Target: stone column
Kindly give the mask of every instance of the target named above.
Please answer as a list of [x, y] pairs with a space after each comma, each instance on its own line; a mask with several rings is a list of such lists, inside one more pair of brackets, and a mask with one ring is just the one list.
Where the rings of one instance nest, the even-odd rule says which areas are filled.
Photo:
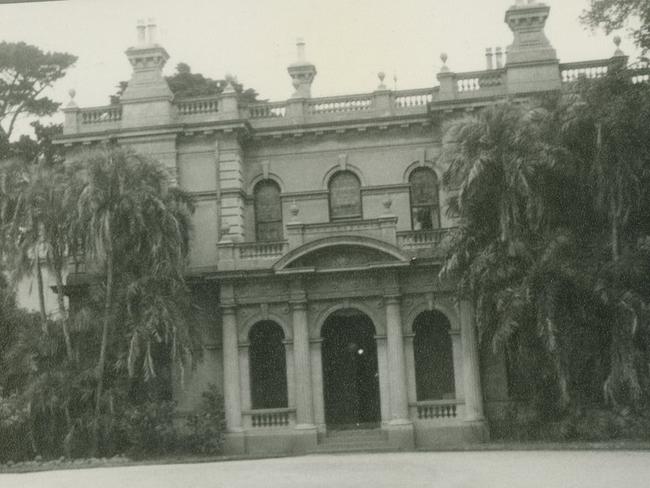
[[388, 366], [389, 374], [391, 416], [388, 427], [389, 441], [393, 446], [401, 448], [412, 448], [414, 444], [413, 424], [408, 418], [408, 404], [407, 381], [405, 365], [403, 337], [402, 329], [400, 299], [398, 295], [390, 295], [385, 298]]
[[461, 339], [463, 355], [463, 378], [465, 398], [465, 420], [469, 421], [480, 422], [484, 422], [483, 401], [481, 387], [478, 350], [473, 311], [470, 303], [466, 300], [462, 300], [459, 305], [461, 332]]
[[400, 301], [398, 296], [390, 296], [386, 298], [386, 319], [387, 337], [388, 363], [391, 397], [391, 423], [401, 423], [408, 420], [408, 412], [407, 383], [405, 367], [403, 338], [401, 320]]
[[294, 450], [298, 452], [304, 452], [314, 448], [317, 442], [317, 432], [314, 422], [312, 396], [310, 347], [309, 339], [306, 300], [292, 302], [293, 326], [293, 347], [296, 409], [296, 428], [297, 434], [294, 444]]
[[304, 425], [313, 426], [313, 413], [311, 379], [311, 366], [309, 350], [309, 342], [307, 318], [306, 302], [296, 302], [292, 304], [293, 320], [294, 367], [297, 416], [297, 422], [298, 426]]
[[322, 356], [322, 338], [310, 339], [311, 353], [312, 397], [314, 412], [314, 422], [319, 430], [323, 430], [325, 426], [324, 406], [323, 385]]
[[237, 325], [234, 306], [223, 307], [223, 358], [225, 415], [228, 431], [236, 432], [241, 430], [241, 415], [240, 378], [239, 357], [237, 331]]

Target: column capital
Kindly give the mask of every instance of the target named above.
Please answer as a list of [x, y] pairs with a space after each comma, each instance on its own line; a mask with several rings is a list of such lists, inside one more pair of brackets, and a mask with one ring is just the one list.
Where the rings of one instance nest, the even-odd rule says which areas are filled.
[[221, 304], [221, 310], [223, 315], [234, 315], [236, 311], [237, 306], [236, 303], [232, 302], [227, 302], [229, 303], [225, 303]]
[[294, 299], [289, 302], [293, 311], [303, 311], [307, 309], [307, 300], [305, 299]]
[[401, 294], [397, 293], [390, 293], [392, 294], [388, 294], [384, 295], [384, 299], [387, 305], [401, 304]]

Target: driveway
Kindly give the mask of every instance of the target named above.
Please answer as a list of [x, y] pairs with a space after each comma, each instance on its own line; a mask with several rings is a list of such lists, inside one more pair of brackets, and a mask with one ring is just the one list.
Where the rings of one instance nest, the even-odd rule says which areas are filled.
[[583, 487], [587, 488], [640, 487], [647, 488], [650, 484], [650, 451], [492, 451], [488, 452], [431, 452], [313, 455], [297, 457], [196, 464], [156, 465], [69, 470], [23, 474], [0, 474], [0, 488], [52, 487], [61, 488], [85, 487], [90, 488], [252, 488], [317, 487], [348, 488], [381, 488], [386, 487], [409, 488], [494, 488], [515, 487], [564, 488]]

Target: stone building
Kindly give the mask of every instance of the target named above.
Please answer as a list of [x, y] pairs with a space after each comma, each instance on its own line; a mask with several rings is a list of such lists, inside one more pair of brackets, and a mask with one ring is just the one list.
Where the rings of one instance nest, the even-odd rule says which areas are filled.
[[134, 73], [118, 105], [81, 109], [72, 102], [65, 109], [64, 144], [72, 155], [82, 147], [111, 139], [155, 157], [165, 165], [179, 186], [194, 194], [196, 205], [189, 272], [195, 299], [205, 311], [195, 317], [205, 335], [203, 359], [177, 394], [180, 409], [191, 410], [209, 383], [216, 383], [224, 393], [227, 422], [227, 453], [308, 452], [332, 444], [342, 428], [353, 428], [338, 439], [373, 441], [396, 448], [423, 447], [484, 440], [488, 434], [485, 411], [495, 416], [509, 399], [503, 356], [479, 352], [470, 304], [456, 299], [454, 285], [439, 280], [440, 244], [455, 223], [445, 210], [449, 192], [440, 184], [444, 169], [439, 163], [445, 121], [503, 99], [564, 88], [579, 76], [597, 77], [606, 72], [608, 64], [624, 57], [618, 49], [611, 59], [561, 64], [543, 31], [550, 7], [540, 3], [519, 1], [504, 14], [515, 39], [507, 49], [486, 50], [487, 69], [457, 74], [445, 65], [437, 75], [437, 86], [397, 91], [387, 89], [382, 73], [374, 93], [312, 99], [310, 89], [318, 70], [306, 59], [303, 41], [298, 42], [298, 59], [287, 68], [295, 91], [286, 101], [242, 104], [231, 85], [215, 98], [175, 99], [161, 73], [169, 54], [153, 39], [154, 26], [139, 25], [139, 43], [125, 51]]

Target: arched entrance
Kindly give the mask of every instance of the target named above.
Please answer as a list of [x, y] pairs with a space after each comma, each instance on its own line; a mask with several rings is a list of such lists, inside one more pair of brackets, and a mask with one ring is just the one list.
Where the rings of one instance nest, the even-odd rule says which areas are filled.
[[322, 354], [324, 389], [325, 419], [329, 429], [369, 427], [376, 427], [381, 419], [380, 407], [378, 367], [374, 325], [368, 316], [355, 309], [343, 309], [335, 312], [327, 318], [322, 328]]

